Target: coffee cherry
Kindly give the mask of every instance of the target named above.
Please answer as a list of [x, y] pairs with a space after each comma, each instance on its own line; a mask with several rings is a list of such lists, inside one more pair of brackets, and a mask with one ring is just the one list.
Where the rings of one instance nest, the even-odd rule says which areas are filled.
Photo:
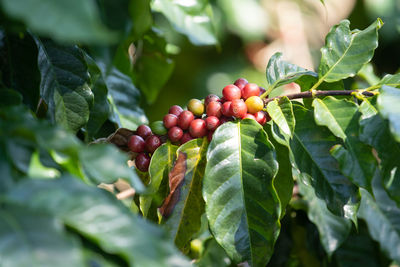
[[149, 126], [142, 124], [144, 125], [141, 125], [137, 128], [136, 133], [137, 131], [137, 135], [141, 136], [144, 140], [151, 135], [152, 135], [152, 131]]
[[234, 100], [233, 100], [230, 107], [230, 111], [233, 116], [237, 118], [241, 118], [245, 116], [247, 112], [247, 107], [243, 99], [236, 99]]
[[234, 83], [234, 85], [238, 87], [238, 88], [242, 90], [248, 82], [247, 80], [243, 78], [241, 78], [237, 79]]
[[206, 127], [209, 131], [214, 131], [220, 124], [220, 120], [215, 116], [210, 116], [205, 119]]
[[231, 101], [235, 99], [240, 99], [241, 97], [241, 90], [236, 86], [232, 84], [225, 86], [222, 91], [223, 95], [227, 101]]
[[221, 113], [225, 116], [229, 117], [232, 116], [230, 109], [231, 105], [232, 102], [230, 101], [226, 101], [228, 102], [225, 102], [222, 104]]
[[247, 83], [249, 84], [245, 85], [242, 91], [242, 97], [245, 99], [247, 99], [252, 96], [259, 96], [260, 94], [260, 90], [258, 85], [254, 83]]
[[208, 131], [207, 138], [210, 143], [212, 140], [212, 136], [213, 138], [214, 131], [210, 131], [209, 133]]
[[138, 154], [135, 160], [135, 164], [137, 168], [138, 169], [143, 172], [147, 172], [149, 167], [150, 161], [150, 157], [145, 153], [142, 153]]
[[141, 136], [137, 135], [132, 135], [129, 140], [128, 142], [128, 146], [131, 151], [138, 153], [143, 152], [145, 148], [145, 142], [143, 138]]
[[166, 114], [163, 119], [163, 121], [165, 128], [169, 129], [177, 125], [179, 120], [177, 116], [173, 114]]
[[259, 96], [250, 96], [245, 102], [247, 109], [249, 113], [253, 114], [257, 112], [262, 110], [264, 106], [264, 102], [262, 100]]
[[227, 117], [226, 116], [222, 116], [220, 119], [220, 125], [221, 125], [227, 122], [232, 121], [233, 121], [233, 118], [231, 116]]
[[254, 116], [256, 120], [259, 124], [264, 125], [268, 120], [269, 122], [270, 118], [268, 114], [269, 113], [267, 113], [263, 111], [260, 111], [256, 113], [255, 112]]
[[151, 123], [150, 127], [153, 133], [159, 135], [163, 135], [167, 134], [167, 130], [165, 126], [164, 125], [163, 121], [153, 121], [155, 122]]
[[190, 123], [194, 120], [194, 116], [192, 112], [190, 111], [184, 111], [179, 115], [178, 120], [178, 126], [183, 130], [185, 130], [189, 128]]
[[202, 102], [200, 100], [196, 99], [191, 99], [188, 104], [188, 110], [192, 112], [195, 116], [202, 116], [202, 115], [204, 112], [204, 106]]
[[205, 99], [204, 101], [204, 105], [206, 106], [211, 102], [220, 102], [221, 100], [217, 95], [213, 94], [209, 94]]
[[171, 106], [168, 113], [170, 114], [174, 114], [175, 116], [179, 116], [180, 114], [183, 110], [180, 106], [176, 105], [172, 105], [174, 106]]
[[207, 105], [206, 110], [207, 116], [212, 116], [219, 117], [223, 114], [221, 112], [222, 108], [222, 104], [220, 102], [216, 102], [214, 101], [212, 102], [211, 102]]
[[173, 142], [177, 142], [182, 138], [183, 134], [183, 130], [180, 128], [176, 126], [170, 128], [168, 132], [168, 136], [171, 141]]
[[146, 149], [149, 153], [153, 153], [162, 143], [159, 137], [155, 135], [150, 135], [145, 141], [145, 145]]
[[207, 133], [206, 123], [204, 120], [200, 119], [194, 119], [190, 124], [189, 131], [190, 135], [196, 138], [202, 137], [206, 135]]
[[256, 120], [255, 116], [249, 113], [248, 113], [241, 119], [247, 119], [245, 118]]
[[190, 134], [186, 132], [186, 134], [185, 132], [180, 140], [180, 143], [183, 144], [189, 141], [194, 139]]

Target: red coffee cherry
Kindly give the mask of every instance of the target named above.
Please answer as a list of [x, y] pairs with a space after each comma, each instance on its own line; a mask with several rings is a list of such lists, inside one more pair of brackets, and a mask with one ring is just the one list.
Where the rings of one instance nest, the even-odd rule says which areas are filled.
[[210, 131], [209, 133], [208, 131], [207, 138], [210, 143], [212, 140], [212, 136], [213, 138], [214, 131]]
[[189, 128], [190, 123], [194, 120], [194, 116], [192, 112], [190, 111], [184, 111], [179, 115], [178, 120], [178, 126], [183, 130], [185, 130]]
[[248, 113], [241, 119], [247, 119], [245, 118], [256, 120], [255, 116], [251, 115], [253, 114]]
[[189, 141], [194, 139], [190, 134], [186, 132], [186, 134], [185, 132], [180, 140], [180, 143], [183, 144]]
[[233, 100], [231, 105], [230, 107], [230, 111], [233, 116], [237, 118], [241, 118], [245, 116], [247, 112], [247, 107], [243, 99], [237, 99]]
[[214, 101], [212, 102], [211, 102], [207, 105], [206, 110], [207, 116], [212, 116], [219, 117], [223, 114], [221, 112], [222, 108], [222, 104], [219, 102]]
[[260, 89], [258, 85], [254, 83], [247, 83], [249, 84], [245, 85], [242, 91], [242, 96], [245, 100], [246, 99], [252, 96], [259, 96], [260, 94]]
[[213, 94], [210, 94], [205, 98], [204, 103], [204, 104], [207, 108], [207, 105], [211, 102], [220, 102], [221, 100], [217, 95]]
[[209, 131], [214, 131], [220, 124], [220, 120], [215, 116], [210, 116], [205, 119], [206, 127]]
[[225, 102], [222, 104], [221, 113], [225, 116], [229, 117], [232, 116], [230, 109], [231, 103], [233, 102], [229, 101], [226, 101], [228, 102]]
[[241, 97], [241, 90], [236, 86], [232, 84], [231, 84], [224, 87], [222, 92], [224, 97], [227, 101], [231, 101], [235, 99], [240, 99]]
[[132, 135], [129, 140], [128, 142], [128, 146], [131, 151], [138, 153], [143, 152], [145, 148], [145, 142], [143, 138], [141, 136], [137, 135]]
[[166, 114], [163, 119], [163, 121], [165, 128], [169, 129], [177, 125], [179, 120], [177, 116], [173, 114]]
[[159, 137], [155, 135], [150, 135], [145, 141], [145, 145], [146, 149], [149, 153], [153, 153], [162, 143]]
[[234, 83], [234, 85], [238, 87], [238, 88], [242, 90], [248, 82], [247, 80], [243, 78], [241, 78], [237, 79]]
[[189, 131], [190, 135], [196, 138], [202, 137], [206, 135], [207, 133], [206, 123], [204, 120], [200, 119], [194, 119], [190, 124]]
[[269, 113], [267, 113], [263, 111], [260, 111], [256, 113], [255, 112], [254, 116], [256, 120], [259, 124], [263, 125], [270, 120], [270, 118], [268, 114]]
[[183, 109], [180, 106], [176, 105], [172, 105], [174, 106], [171, 106], [168, 113], [171, 114], [175, 114], [173, 115], [178, 116], [182, 113]]
[[151, 158], [145, 153], [139, 153], [136, 158], [135, 160], [135, 164], [137, 168], [138, 169], [143, 172], [147, 172], [149, 167], [150, 161]]
[[182, 138], [183, 134], [183, 130], [180, 128], [176, 126], [170, 128], [168, 132], [168, 136], [171, 141], [173, 142], [177, 142]]
[[230, 117], [222, 116], [220, 119], [220, 125], [221, 125], [227, 122], [232, 121], [233, 121], [233, 119], [230, 115]]
[[152, 135], [152, 131], [150, 127], [146, 125], [142, 124], [144, 125], [141, 125], [137, 128], [136, 133], [137, 131], [137, 135], [141, 136], [144, 140], [151, 135]]

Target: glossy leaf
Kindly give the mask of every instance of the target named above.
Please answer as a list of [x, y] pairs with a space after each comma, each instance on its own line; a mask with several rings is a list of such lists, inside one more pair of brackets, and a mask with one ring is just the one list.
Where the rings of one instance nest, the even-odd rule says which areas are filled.
[[316, 125], [313, 112], [298, 105], [294, 105], [294, 112], [296, 119], [296, 126], [293, 139], [290, 143], [291, 151], [293, 155], [293, 161], [301, 173], [307, 174], [310, 178], [310, 184], [314, 187], [316, 196], [325, 201], [329, 210], [336, 215], [343, 216], [356, 222], [356, 215], [358, 207], [358, 189], [351, 183], [349, 179], [342, 175], [337, 162], [329, 153], [332, 146], [340, 142], [327, 128]]
[[187, 36], [192, 43], [196, 45], [212, 45], [217, 43], [217, 41], [211, 18], [212, 14], [212, 10], [207, 0], [196, 0], [186, 3], [177, 1], [161, 0], [156, 0], [152, 2], [152, 8], [154, 11], [162, 13], [169, 21], [177, 31]]
[[[400, 172], [398, 171], [400, 168], [400, 146], [391, 134], [389, 127], [388, 121], [383, 119], [377, 112], [377, 111], [366, 99], [361, 105], [363, 112], [362, 120], [360, 122], [360, 139], [364, 142], [373, 147], [377, 151], [380, 162], [380, 166], [383, 185], [392, 199], [396, 201], [400, 207]], [[365, 111], [369, 109], [372, 111]]]
[[38, 63], [41, 74], [40, 94], [47, 104], [52, 121], [57, 123], [70, 131], [76, 132], [88, 122], [90, 109], [93, 103], [93, 94], [89, 86], [89, 77], [86, 63], [84, 59], [82, 51], [76, 46], [60, 46], [49, 40], [41, 40], [36, 37], [36, 42], [39, 50], [38, 59]]
[[382, 20], [378, 19], [364, 30], [350, 30], [350, 23], [348, 20], [344, 20], [332, 28], [326, 37], [325, 46], [321, 50], [322, 55], [318, 73], [321, 81], [332, 82], [354, 76], [363, 66], [365, 64], [370, 61], [378, 44], [378, 30], [383, 24]]
[[67, 1], [59, 0], [44, 0], [39, 1], [35, 0], [1, 0], [0, 3], [5, 13], [14, 18], [23, 21], [31, 29], [38, 34], [53, 38], [61, 42], [75, 42], [94, 43], [101, 44], [115, 42], [115, 34], [109, 31], [102, 23], [100, 19], [95, 1], [90, 0], [86, 1], [74, 0]]
[[[145, 195], [140, 197], [140, 208], [144, 217], [148, 217], [149, 209], [153, 206], [155, 211], [149, 211], [156, 213], [156, 208], [161, 205], [162, 200], [167, 196], [168, 192], [168, 175], [173, 167], [176, 157], [176, 151], [178, 147], [168, 142], [168, 143], [162, 145], [153, 153], [149, 167], [149, 171], [150, 181], [147, 188], [149, 195]], [[157, 214], [153, 214], [153, 218], [155, 218]]]
[[210, 238], [206, 240], [205, 240], [203, 244], [204, 248], [202, 253], [197, 261], [195, 266], [200, 267], [226, 267], [231, 266], [229, 257], [226, 254], [226, 253], [222, 247], [218, 244], [214, 238]]
[[[308, 218], [315, 224], [318, 229], [320, 239], [321, 243], [330, 258], [333, 253], [347, 238], [350, 232], [352, 226], [351, 221], [345, 218], [337, 216], [333, 214], [328, 210], [324, 201], [316, 197], [315, 193], [314, 188], [302, 182], [298, 183], [300, 193], [307, 202], [308, 210], [307, 209]], [[307, 178], [303, 178], [302, 181], [307, 180]]]
[[358, 107], [355, 103], [344, 100], [338, 100], [332, 97], [327, 97], [322, 100], [317, 98], [313, 102], [313, 106], [315, 110], [314, 115], [315, 120], [318, 125], [325, 126], [336, 136], [342, 139], [344, 145], [339, 144], [332, 148], [332, 155], [338, 160], [342, 173], [348, 177], [353, 183], [370, 191], [370, 183], [378, 164], [372, 154], [371, 148], [363, 143], [359, 139], [359, 121], [362, 114], [358, 111]]
[[381, 248], [391, 260], [400, 261], [400, 252], [399, 248], [400, 240], [400, 209], [397, 207], [395, 202], [389, 198], [382, 186], [382, 182], [378, 172], [377, 172], [374, 177], [372, 185], [374, 198], [368, 191], [362, 189], [361, 192], [362, 197], [359, 212], [359, 216], [365, 220], [368, 226], [369, 232], [374, 240], [378, 241]]
[[154, 226], [135, 216], [112, 195], [108, 192], [102, 189], [87, 186], [78, 180], [70, 177], [65, 177], [54, 180], [27, 180], [12, 190], [8, 195], [9, 200], [23, 205], [27, 205], [34, 210], [48, 213], [84, 237], [90, 239], [106, 252], [118, 255], [128, 261], [130, 266], [189, 266], [189, 262], [182, 258], [168, 241], [162, 232]]
[[60, 221], [45, 213], [29, 210], [23, 202], [23, 205], [8, 204], [0, 206], [0, 257], [2, 266], [61, 266], [85, 266], [83, 256], [80, 250], [81, 246], [78, 238], [68, 234], [65, 228]]
[[273, 184], [273, 180], [277, 172], [277, 163], [274, 157], [274, 150], [261, 126], [253, 120], [244, 120], [236, 123], [229, 122], [220, 126], [214, 134], [207, 153], [207, 163], [203, 185], [203, 196], [206, 203], [206, 212], [210, 227], [217, 241], [235, 262], [246, 262], [251, 266], [265, 266], [272, 254], [274, 244], [277, 238], [280, 226], [279, 222], [280, 208], [279, 200]]
[[399, 89], [385, 85], [381, 87], [377, 102], [378, 104], [378, 108], [382, 117], [389, 120], [390, 129], [396, 141], [400, 143], [400, 108], [398, 104], [400, 99], [400, 89]]
[[268, 88], [269, 90], [289, 83], [294, 82], [302, 76], [309, 76], [318, 77], [318, 74], [312, 71], [309, 71], [294, 64], [285, 61], [281, 59], [283, 54], [277, 51], [270, 59], [267, 66], [266, 73], [266, 77], [269, 85]]
[[275, 100], [267, 104], [267, 111], [269, 115], [273, 121], [278, 127], [285, 140], [280, 141], [284, 143], [289, 143], [289, 140], [292, 138], [295, 126], [295, 118], [293, 112], [292, 103], [287, 97], [283, 97], [278, 100]]
[[[202, 185], [206, 162], [206, 155], [208, 142], [206, 138], [191, 140], [178, 148], [177, 153], [177, 159], [176, 164], [169, 175], [170, 190], [173, 195], [171, 201], [167, 202], [168, 196], [160, 209], [164, 218], [166, 218], [165, 227], [172, 237], [177, 247], [184, 251], [188, 251], [188, 245], [194, 234], [198, 232], [201, 226], [201, 217], [204, 212], [204, 201], [202, 195]], [[177, 169], [182, 157], [184, 160], [184, 168]], [[175, 180], [175, 176], [182, 176], [181, 180]], [[170, 215], [165, 213], [166, 210], [170, 211]]]
[[400, 73], [392, 75], [388, 74], [386, 75], [378, 82], [378, 85], [384, 85], [392, 87], [396, 87], [396, 88], [400, 87]]

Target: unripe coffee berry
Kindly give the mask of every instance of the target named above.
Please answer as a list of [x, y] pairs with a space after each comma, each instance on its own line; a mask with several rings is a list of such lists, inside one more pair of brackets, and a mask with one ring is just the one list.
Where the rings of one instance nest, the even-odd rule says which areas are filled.
[[167, 130], [165, 126], [164, 125], [163, 121], [153, 121], [155, 122], [151, 123], [150, 127], [153, 133], [159, 135], [163, 135], [167, 134]]
[[238, 88], [242, 90], [248, 82], [247, 80], [243, 78], [241, 78], [237, 79], [234, 83], [234, 85], [238, 87]]
[[145, 153], [139, 153], [136, 158], [135, 160], [135, 164], [137, 168], [138, 169], [143, 172], [147, 172], [149, 167], [150, 161], [150, 157]]
[[146, 149], [149, 153], [153, 153], [162, 143], [159, 137], [155, 135], [150, 135], [145, 141], [145, 145]]
[[223, 114], [221, 112], [222, 108], [222, 104], [219, 102], [214, 101], [212, 102], [211, 102], [207, 105], [206, 110], [207, 116], [212, 116], [219, 117]]
[[213, 131], [220, 125], [220, 121], [217, 117], [213, 116], [212, 116], [205, 118], [206, 127], [209, 131]]
[[136, 133], [137, 131], [137, 135], [141, 136], [144, 140], [151, 135], [152, 135], [152, 131], [149, 126], [142, 124], [144, 125], [141, 125], [137, 128]]
[[192, 112], [190, 111], [184, 111], [179, 115], [178, 120], [178, 126], [183, 130], [185, 130], [189, 128], [190, 123], [194, 120], [194, 116]]
[[207, 134], [207, 130], [205, 121], [201, 119], [194, 119], [190, 124], [189, 131], [190, 135], [196, 138], [202, 137], [206, 135]]
[[176, 126], [170, 128], [168, 132], [168, 136], [171, 141], [173, 142], [177, 142], [182, 138], [183, 134], [183, 130], [180, 128]]
[[165, 128], [169, 129], [177, 125], [179, 120], [177, 116], [173, 114], [166, 114], [163, 119], [163, 121]]
[[258, 96], [250, 96], [245, 102], [247, 109], [249, 113], [253, 114], [262, 110], [264, 106], [264, 103], [262, 99]]
[[188, 110], [192, 112], [195, 116], [201, 116], [204, 112], [204, 106], [202, 102], [200, 100], [196, 99], [191, 99], [188, 104]]
[[247, 112], [247, 107], [245, 103], [242, 99], [237, 99], [233, 100], [230, 107], [230, 111], [233, 116], [237, 118], [241, 118], [245, 116]]
[[143, 138], [138, 135], [132, 135], [129, 140], [128, 142], [128, 146], [131, 151], [138, 153], [143, 152], [145, 148], [145, 142]]
[[260, 94], [260, 89], [258, 85], [254, 83], [249, 83], [245, 85], [242, 91], [242, 98], [247, 99], [252, 96], [259, 96]]
[[209, 94], [205, 99], [204, 101], [204, 105], [206, 106], [211, 102], [215, 101], [216, 102], [220, 102], [221, 100], [217, 95], [213, 94]]
[[178, 116], [182, 113], [183, 109], [180, 106], [176, 105], [172, 105], [174, 106], [171, 106], [168, 113], [171, 114], [175, 114], [173, 115]]
[[231, 101], [235, 99], [240, 99], [241, 97], [241, 90], [236, 86], [232, 84], [231, 84], [224, 87], [222, 92], [224, 97], [227, 101]]

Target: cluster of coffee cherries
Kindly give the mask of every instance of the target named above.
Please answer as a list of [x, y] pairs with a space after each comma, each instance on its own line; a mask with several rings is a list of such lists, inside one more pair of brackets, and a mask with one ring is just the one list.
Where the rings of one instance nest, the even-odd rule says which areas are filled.
[[196, 99], [192, 99], [188, 102], [187, 111], [177, 105], [170, 107], [169, 112], [163, 117], [163, 121], [159, 121], [153, 122], [150, 126], [144, 125], [140, 125], [137, 129], [135, 134], [131, 136], [128, 142], [128, 148], [136, 154], [135, 164], [138, 169], [143, 172], [147, 172], [150, 162], [151, 156], [158, 147], [168, 138], [172, 143], [183, 144], [193, 139], [206, 136], [210, 142], [214, 132], [222, 123], [236, 119], [243, 119], [247, 118], [252, 119], [263, 125], [270, 119], [267, 113], [263, 111], [264, 103], [260, 97], [266, 90], [254, 83], [249, 83], [245, 78], [240, 78], [233, 84], [228, 85], [223, 88], [222, 93], [223, 97], [221, 98], [213, 94], [208, 95], [203, 101]]

